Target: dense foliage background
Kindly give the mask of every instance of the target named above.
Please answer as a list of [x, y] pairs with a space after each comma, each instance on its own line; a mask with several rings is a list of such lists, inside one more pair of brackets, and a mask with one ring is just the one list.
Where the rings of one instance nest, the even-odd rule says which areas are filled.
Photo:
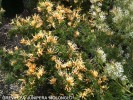
[[13, 19], [11, 23], [12, 27], [8, 32], [9, 38], [16, 36], [21, 35], [20, 46], [15, 46], [15, 44], [13, 48], [1, 48], [2, 61], [1, 70], [9, 73], [11, 78], [8, 78], [10, 82], [18, 81], [21, 85], [20, 92], [11, 94], [19, 97], [18, 98], [22, 95], [26, 95], [27, 97], [30, 95], [53, 95], [57, 96], [62, 95], [69, 95], [73, 96], [75, 100], [83, 99], [90, 100], [133, 100], [133, 46], [132, 17], [133, 11], [132, 13], [133, 0], [122, 0], [124, 1], [116, 0], [39, 0], [35, 3], [31, 3], [34, 1], [30, 1], [31, 4], [35, 4], [35, 6], [27, 8], [30, 12], [34, 7], [35, 13], [25, 18], [20, 16]]

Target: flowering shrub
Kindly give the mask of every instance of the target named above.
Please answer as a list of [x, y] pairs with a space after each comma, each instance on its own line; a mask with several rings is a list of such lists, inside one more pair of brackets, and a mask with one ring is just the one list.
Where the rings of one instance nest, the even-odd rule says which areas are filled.
[[[117, 0], [115, 5], [111, 8], [109, 8], [113, 0], [88, 0], [85, 2], [90, 2], [90, 6], [88, 8], [84, 8], [85, 1], [81, 0], [74, 0], [74, 2], [67, 0], [60, 1], [60, 0], [55, 1], [39, 0], [37, 7], [38, 12], [26, 18], [17, 17], [16, 19], [13, 19], [11, 23], [13, 27], [8, 34], [11, 36], [20, 34], [24, 37], [20, 41], [21, 47], [15, 47], [11, 49], [3, 49], [3, 62], [2, 68], [9, 72], [12, 72], [17, 81], [21, 82], [22, 86], [20, 90], [19, 95], [24, 95], [28, 96], [32, 94], [33, 95], [69, 95], [73, 96], [75, 100], [81, 99], [85, 99], [89, 100], [94, 99], [110, 99], [108, 100], [117, 99], [128, 99], [132, 98], [132, 83], [131, 72], [133, 72], [133, 69], [127, 66], [132, 66], [132, 42], [126, 33], [122, 34], [119, 33], [121, 29], [119, 23], [113, 21], [121, 11], [115, 15], [112, 14], [112, 11], [119, 2]], [[124, 67], [127, 67], [132, 70], [128, 74], [128, 70]], [[125, 17], [120, 19], [125, 20]]]

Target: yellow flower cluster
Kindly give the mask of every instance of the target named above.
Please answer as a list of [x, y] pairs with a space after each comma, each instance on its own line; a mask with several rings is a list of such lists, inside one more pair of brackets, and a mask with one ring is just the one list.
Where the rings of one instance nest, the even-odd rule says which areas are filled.
[[32, 17], [33, 18], [31, 22], [31, 26], [35, 27], [36, 28], [40, 28], [43, 24], [43, 22], [39, 15], [34, 14]]
[[31, 45], [31, 42], [28, 38], [27, 40], [23, 38], [20, 40], [21, 45], [22, 44], [27, 45]]
[[27, 72], [27, 74], [30, 74], [28, 75], [33, 74], [34, 74], [34, 73], [36, 69], [36, 64], [29, 62], [28, 61], [25, 65], [29, 68]]
[[42, 67], [40, 68], [39, 68], [36, 74], [38, 79], [40, 79], [45, 73], [44, 68]]
[[11, 25], [13, 25], [17, 27], [30, 26], [31, 26], [37, 29], [41, 27], [43, 25], [43, 21], [42, 20], [38, 14], [34, 14], [33, 16], [24, 18], [20, 17], [16, 17], [18, 18], [12, 20]]
[[[20, 55], [24, 57], [25, 61], [24, 59], [25, 66], [29, 67], [28, 68], [27, 73], [27, 75], [36, 75], [39, 80], [44, 73], [45, 75], [45, 72], [43, 68], [44, 67], [39, 67], [36, 63], [35, 61], [39, 58], [37, 57], [40, 57], [45, 54], [53, 54], [57, 52], [57, 50], [53, 47], [55, 47], [54, 44], [55, 46], [58, 42], [57, 41], [58, 38], [55, 36], [53, 36], [51, 32], [42, 31], [42, 30], [37, 33], [38, 34], [33, 35], [31, 39], [22, 38], [20, 41], [21, 44], [29, 46], [33, 48], [33, 52], [29, 53], [25, 53], [27, 52], [25, 50], [21, 51]], [[12, 66], [15, 62], [16, 61], [11, 61]], [[15, 48], [18, 50], [18, 49], [16, 46]], [[11, 49], [9, 53], [11, 54]], [[13, 54], [13, 51], [12, 52]]]
[[[77, 56], [75, 60], [72, 60], [72, 58], [66, 62], [63, 62], [58, 56], [58, 58], [55, 56], [52, 57], [52, 61], [55, 61], [56, 64], [55, 67], [57, 70], [57, 71], [62, 78], [65, 78], [64, 81], [66, 83], [65, 90], [67, 90], [69, 93], [75, 85], [76, 84], [74, 80], [75, 80], [75, 79], [74, 75], [75, 76], [79, 79], [76, 79], [76, 80], [83, 81], [84, 73], [85, 72], [87, 71], [86, 66], [85, 66], [83, 61], [81, 55], [76, 54], [78, 55]], [[70, 71], [68, 74], [67, 70]]]
[[71, 51], [76, 51], [77, 47], [78, 46], [70, 41], [68, 41], [68, 45]]
[[40, 40], [38, 39], [44, 38], [45, 34], [45, 32], [41, 31], [39, 31], [39, 33], [34, 35], [32, 40], [35, 41]]
[[67, 76], [66, 79], [67, 83], [71, 86], [74, 86], [74, 78], [71, 76]]
[[[55, 26], [56, 20], [60, 23], [64, 21], [66, 18], [68, 21], [68, 25], [71, 26], [75, 27], [76, 26], [76, 22], [77, 24], [82, 18], [82, 17], [79, 13], [81, 9], [76, 9], [72, 11], [72, 10], [69, 9], [71, 8], [67, 8], [62, 5], [59, 5], [55, 6], [52, 2], [48, 1], [44, 2], [45, 1], [41, 1], [40, 3], [39, 1], [39, 5], [38, 8], [37, 8], [39, 12], [41, 12], [48, 15], [46, 15], [46, 18], [47, 16], [46, 21], [49, 22], [49, 26], [57, 27]], [[56, 10], [55, 8], [56, 6]]]
[[98, 72], [95, 70], [90, 70], [90, 72], [94, 78], [97, 78], [98, 76]]
[[39, 12], [42, 12], [44, 7], [45, 9], [46, 7], [46, 9], [49, 13], [51, 11], [53, 6], [52, 2], [48, 1], [44, 2], [39, 2], [39, 7], [37, 7]]
[[20, 17], [15, 18], [17, 19], [12, 19], [12, 20], [11, 24], [13, 25], [17, 25], [15, 26], [18, 27], [31, 23], [30, 22], [31, 17], [22, 18]]
[[89, 88], [85, 88], [87, 89], [84, 89], [84, 91], [79, 93], [79, 95], [82, 99], [87, 100], [88, 95], [94, 95], [93, 92], [94, 92], [93, 89]]

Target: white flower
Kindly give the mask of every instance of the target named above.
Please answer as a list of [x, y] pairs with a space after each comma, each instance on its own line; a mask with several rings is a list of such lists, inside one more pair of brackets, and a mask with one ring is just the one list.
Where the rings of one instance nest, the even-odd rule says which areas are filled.
[[125, 75], [121, 77], [122, 82], [123, 81], [127, 80], [127, 79], [126, 75]]
[[97, 51], [99, 60], [100, 58], [102, 62], [106, 62], [106, 55], [102, 49], [103, 48], [98, 48]]
[[128, 38], [129, 37], [133, 38], [133, 32], [131, 32], [128, 34]]
[[96, 13], [96, 12], [93, 11], [92, 14], [94, 16], [98, 15]]
[[106, 73], [113, 79], [121, 78], [119, 79], [123, 80], [127, 78], [126, 77], [123, 73], [124, 71], [122, 64], [119, 62], [114, 62], [112, 61], [111, 63], [107, 63], [105, 69], [105, 73]]
[[99, 1], [100, 0], [90, 0], [91, 3], [95, 3]]

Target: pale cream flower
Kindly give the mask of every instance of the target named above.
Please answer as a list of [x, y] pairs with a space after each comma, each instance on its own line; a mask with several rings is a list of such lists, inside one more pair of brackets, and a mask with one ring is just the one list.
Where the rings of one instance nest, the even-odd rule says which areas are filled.
[[39, 28], [43, 25], [43, 21], [41, 20], [39, 20], [35, 27], [35, 28]]
[[67, 43], [70, 49], [70, 50], [75, 51], [77, 49], [77, 45], [68, 40]]
[[49, 14], [52, 10], [52, 6], [51, 8], [50, 6], [46, 8], [46, 9]]
[[77, 3], [78, 1], [79, 0], [74, 0], [74, 3]]
[[23, 37], [20, 41], [21, 44], [25, 44], [26, 42], [26, 41]]
[[35, 58], [33, 54], [30, 53], [26, 55], [30, 58], [26, 59], [28, 60], [26, 61], [33, 62], [35, 61]]
[[76, 31], [74, 34], [74, 37], [78, 37], [80, 33], [78, 32], [80, 31]]
[[37, 73], [36, 74], [38, 79], [40, 79], [42, 75], [43, 76], [45, 73], [44, 68], [39, 68]]
[[42, 8], [41, 7], [37, 7], [38, 12], [42, 12]]
[[13, 55], [13, 50], [9, 49], [11, 50], [8, 50], [8, 53], [12, 55]]
[[48, 48], [47, 51], [48, 54], [53, 54], [55, 50], [53, 49], [55, 48]]
[[68, 22], [68, 26], [72, 26], [72, 22]]
[[48, 39], [45, 41], [50, 42], [56, 44], [57, 43], [57, 39], [59, 39], [55, 36], [47, 36], [46, 38]]
[[15, 60], [11, 60], [10, 63], [12, 66], [18, 62]]
[[37, 54], [39, 57], [43, 55], [43, 48], [38, 48], [37, 50]]
[[43, 24], [43, 22], [39, 15], [35, 14], [32, 16], [33, 20], [32, 20], [30, 25], [36, 28], [40, 28]]
[[65, 87], [65, 91], [66, 89], [69, 93], [70, 92], [72, 88], [68, 85], [66, 85]]
[[18, 48], [16, 45], [14, 48], [17, 52]]
[[62, 6], [58, 5], [56, 8], [57, 10], [61, 10], [62, 8]]
[[43, 33], [43, 31], [39, 31], [39, 33], [37, 34], [39, 38], [44, 38], [45, 34], [45, 30]]
[[69, 61], [65, 63], [67, 68], [70, 68], [72, 65], [72, 61]]
[[53, 5], [51, 2], [47, 1], [43, 4], [41, 5], [47, 7], [52, 7]]
[[40, 42], [38, 42], [36, 46], [34, 43], [34, 47], [36, 47], [38, 49], [42, 48], [42, 47]]
[[88, 100], [86, 99], [88, 95], [93, 95], [93, 90], [89, 88], [85, 89], [84, 90], [84, 91], [79, 93], [79, 96], [83, 99]]
[[78, 74], [78, 78], [81, 82], [83, 78], [83, 75], [82, 74]]
[[87, 93], [85, 92], [82, 93], [81, 91], [79, 94], [80, 98], [85, 99], [83, 100], [88, 100], [86, 99]]
[[74, 61], [73, 60], [73, 64], [77, 69], [79, 71], [86, 71], [87, 70], [86, 66], [85, 66], [83, 61], [81, 55], [79, 55], [79, 58]]
[[30, 45], [31, 45], [31, 41], [29, 40], [25, 40], [27, 39], [22, 38], [20, 41], [21, 44]]
[[74, 86], [74, 78], [70, 76], [67, 76], [66, 79], [67, 83], [72, 86]]

